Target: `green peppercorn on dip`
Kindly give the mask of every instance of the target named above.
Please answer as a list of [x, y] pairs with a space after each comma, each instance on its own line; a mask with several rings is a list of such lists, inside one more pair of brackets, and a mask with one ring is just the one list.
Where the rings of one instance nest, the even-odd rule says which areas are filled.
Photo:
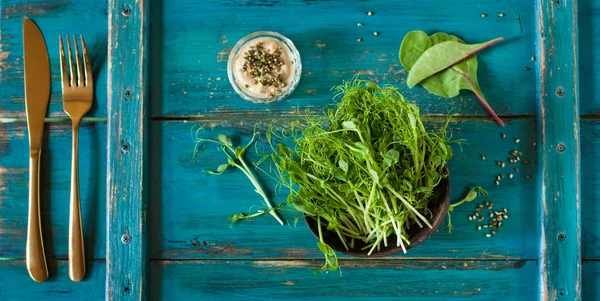
[[287, 46], [275, 39], [268, 37], [257, 38], [245, 44], [239, 51], [234, 59], [234, 66], [235, 80], [240, 88], [250, 95], [263, 98], [268, 97], [275, 97], [285, 91], [293, 81], [295, 69], [293, 65], [293, 58]]

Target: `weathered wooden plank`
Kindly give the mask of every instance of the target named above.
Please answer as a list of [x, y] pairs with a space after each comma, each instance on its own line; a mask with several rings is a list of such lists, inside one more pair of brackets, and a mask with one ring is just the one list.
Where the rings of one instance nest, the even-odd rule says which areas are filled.
[[86, 116], [106, 116], [106, 95], [107, 91], [106, 80], [107, 18], [107, 0], [69, 1], [60, 0], [44, 1], [0, 0], [0, 118], [25, 118], [25, 109], [23, 85], [22, 17], [28, 17], [34, 20], [39, 26], [46, 40], [51, 67], [52, 84], [51, 89], [51, 98], [48, 112], [48, 116], [66, 116], [63, 110], [60, 83], [60, 73], [58, 36], [69, 34], [83, 34], [86, 40], [93, 70], [96, 88], [94, 105], [91, 112]]
[[89, 261], [86, 263], [87, 269], [87, 275], [85, 279], [75, 285], [68, 277], [68, 263], [64, 260], [59, 261], [49, 260], [48, 265], [51, 277], [43, 283], [33, 283], [27, 273], [24, 261], [12, 261], [0, 261], [0, 300], [5, 301], [18, 301], [41, 300], [53, 301], [76, 300], [103, 300], [104, 298], [105, 265], [104, 261]]
[[313, 270], [320, 268], [320, 262], [301, 260], [263, 260], [257, 261], [237, 260], [233, 261], [213, 260], [201, 261], [166, 261], [152, 262], [149, 284], [152, 300], [177, 300], [196, 299], [201, 296], [202, 300], [233, 300], [237, 299], [250, 300], [332, 300], [336, 299], [353, 300], [529, 300], [536, 298], [536, 289], [531, 284], [531, 280], [537, 278], [537, 269], [535, 261], [473, 261], [381, 260], [351, 260], [346, 262], [342, 277], [337, 273], [314, 275]]
[[147, 148], [146, 129], [148, 96], [147, 92], [147, 45], [148, 33], [147, 20], [148, 8], [144, 0], [132, 2], [119, 0], [109, 0], [108, 105], [109, 114], [108, 121], [107, 224], [107, 271], [106, 292], [107, 300], [145, 300], [147, 250], [146, 221], [146, 182]]
[[[405, 83], [406, 74], [398, 59], [399, 44], [406, 32], [417, 29], [430, 32], [445, 31], [459, 35], [469, 42], [479, 42], [502, 36], [506, 41], [481, 54], [479, 73], [482, 88], [492, 107], [501, 115], [535, 115], [535, 63], [531, 58], [535, 56], [535, 16], [532, 3], [527, 1], [461, 0], [440, 3], [434, 0], [412, 1], [339, 1], [203, 1], [201, 6], [195, 0], [171, 0], [157, 12], [158, 17], [152, 19], [153, 40], [152, 59], [160, 66], [155, 89], [163, 99], [152, 103], [152, 116], [203, 116], [222, 113], [233, 116], [293, 114], [297, 108], [319, 111], [332, 100], [331, 87], [357, 74], [380, 81], [397, 85], [405, 95], [422, 105], [422, 112], [430, 114], [445, 114], [451, 110], [458, 114], [488, 116], [470, 92], [450, 101], [431, 96], [421, 88], [407, 90]], [[256, 105], [243, 100], [235, 94], [227, 79], [226, 69], [228, 53], [236, 42], [245, 35], [258, 30], [272, 30], [284, 34], [294, 42], [302, 56], [303, 77], [295, 93], [288, 100], [268, 105]], [[367, 16], [366, 11], [375, 11], [373, 16]], [[374, 30], [380, 32], [378, 36], [373, 35]], [[358, 28], [358, 22], [366, 25]], [[359, 44], [356, 38], [364, 38]]]
[[[532, 300], [535, 296], [535, 289], [527, 283], [536, 276], [536, 263], [531, 261], [480, 261], [378, 260], [374, 261], [352, 260], [345, 264], [342, 278], [336, 273], [314, 275], [312, 271], [320, 267], [320, 261], [290, 260], [227, 261], [221, 260], [200, 261], [151, 261], [149, 284], [151, 296], [149, 300], [229, 300], [233, 299], [262, 300], [281, 298], [288, 300], [330, 300], [339, 296], [347, 300], [365, 299], [378, 300], [494, 300], [499, 298], [505, 300]], [[54, 276], [44, 283], [33, 285], [25, 270], [24, 261], [1, 261], [0, 266], [0, 300], [12, 301], [29, 300], [104, 300], [103, 288], [105, 268], [104, 261], [90, 261], [87, 265], [90, 272], [83, 282], [75, 285], [69, 280], [66, 261], [50, 262], [50, 268]], [[585, 264], [584, 271], [599, 272], [592, 264]], [[586, 296], [596, 290], [587, 284], [584, 288]]]
[[[226, 161], [224, 156], [215, 146], [209, 145], [204, 151], [193, 157], [194, 143], [189, 134], [196, 132], [191, 128], [199, 123], [188, 122], [163, 122], [153, 121], [150, 149], [153, 158], [150, 170], [152, 186], [150, 193], [150, 230], [152, 234], [149, 257], [154, 258], [183, 259], [188, 258], [322, 258], [314, 239], [302, 221], [295, 227], [282, 227], [269, 217], [263, 217], [231, 227], [225, 216], [239, 212], [247, 212], [251, 206], [260, 205], [260, 199], [249, 182], [241, 172], [229, 171], [219, 177], [206, 174], [206, 169], [214, 169], [220, 164]], [[492, 122], [468, 121], [452, 124], [451, 129], [454, 139], [467, 139], [461, 153], [459, 146], [454, 147], [455, 155], [450, 164], [451, 176], [452, 200], [459, 200], [465, 193], [464, 189], [473, 185], [481, 185], [491, 193], [487, 199], [495, 203], [496, 208], [508, 208], [511, 218], [506, 221], [496, 237], [486, 238], [483, 233], [476, 230], [476, 223], [468, 221], [467, 215], [473, 214], [475, 204], [468, 204], [457, 208], [453, 215], [454, 233], [449, 235], [444, 228], [421, 245], [407, 253], [409, 257], [457, 258], [537, 258], [537, 223], [535, 197], [535, 119], [507, 121], [507, 126], [501, 129]], [[204, 122], [206, 129], [198, 133], [205, 138], [213, 138], [220, 133], [226, 133], [237, 139], [247, 140], [251, 136], [256, 120], [215, 120]], [[505, 169], [495, 165], [496, 159], [506, 162], [513, 148], [524, 152], [520, 164], [506, 164]], [[257, 173], [269, 191], [273, 191], [275, 183], [263, 174]], [[495, 176], [501, 173], [506, 176], [498, 187], [494, 184]], [[247, 156], [252, 162], [260, 159], [253, 150]], [[276, 203], [285, 201], [285, 194], [275, 198]], [[285, 126], [287, 121], [281, 120], [276, 125]], [[509, 172], [516, 176], [512, 179], [508, 179]], [[502, 139], [500, 133], [505, 133], [508, 138]], [[521, 139], [519, 145], [513, 141], [517, 138]], [[480, 155], [485, 155], [487, 160], [481, 160]], [[513, 167], [518, 167], [520, 171], [514, 172]], [[525, 160], [532, 162], [525, 166]], [[265, 146], [259, 143], [259, 149]]]
[[539, 51], [540, 55], [538, 101], [538, 207], [540, 223], [540, 300], [581, 300], [581, 208], [579, 118], [578, 46], [577, 23], [577, 1], [569, 1], [539, 0], [538, 8]]
[[[4, 258], [24, 258], [27, 218], [28, 178], [28, 159], [27, 152], [29, 147], [25, 123], [14, 123], [4, 124], [0, 123], [0, 261]], [[70, 176], [71, 130], [70, 121], [62, 123], [48, 123], [45, 128], [44, 152], [41, 179], [41, 194], [42, 226], [46, 256], [50, 258], [66, 258], [68, 237]], [[80, 188], [83, 229], [87, 259], [105, 258], [106, 245], [105, 197], [106, 173], [106, 125], [102, 123], [89, 123], [83, 122], [80, 131]]]
[[579, 60], [584, 63], [578, 65], [579, 76], [580, 80], [580, 113], [586, 115], [596, 115], [600, 114], [600, 52], [597, 51], [600, 49], [600, 37], [598, 34], [598, 28], [600, 28], [600, 1], [596, 0], [577, 0], [579, 8], [578, 13], [578, 28]]
[[600, 261], [595, 260], [591, 261], [584, 260], [582, 263], [582, 300], [596, 300], [600, 299]]
[[600, 198], [600, 192], [597, 187], [600, 187], [600, 175], [597, 170], [600, 165], [600, 142], [597, 137], [600, 137], [600, 120], [581, 120], [581, 158], [582, 162], [581, 177], [581, 205], [583, 209], [581, 215], [582, 231], [582, 255], [584, 259], [600, 259], [600, 217], [597, 213], [600, 212], [600, 204], [598, 201]]

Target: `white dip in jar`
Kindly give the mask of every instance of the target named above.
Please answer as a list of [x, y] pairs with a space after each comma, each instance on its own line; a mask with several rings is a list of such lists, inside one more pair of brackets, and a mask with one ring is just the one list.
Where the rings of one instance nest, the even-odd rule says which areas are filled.
[[273, 32], [258, 32], [249, 35], [240, 40], [230, 55], [228, 66], [229, 79], [237, 93], [245, 99], [259, 103], [267, 103], [282, 99], [289, 95], [296, 87], [300, 78], [301, 68], [300, 57], [292, 42], [283, 36]]

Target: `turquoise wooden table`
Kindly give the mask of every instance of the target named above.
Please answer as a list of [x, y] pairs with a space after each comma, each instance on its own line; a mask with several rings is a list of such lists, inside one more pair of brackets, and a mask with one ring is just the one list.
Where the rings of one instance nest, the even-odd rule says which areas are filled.
[[[492, 0], [414, 1], [204, 0], [111, 0], [0, 0], [0, 300], [273, 300], [600, 300], [600, 220], [599, 215], [600, 115], [600, 0]], [[342, 277], [337, 273], [313, 274], [323, 261], [315, 240], [305, 225], [280, 226], [268, 217], [232, 225], [225, 218], [259, 203], [245, 176], [234, 171], [215, 178], [204, 171], [221, 164], [224, 157], [211, 147], [195, 157], [190, 131], [193, 126], [204, 125], [203, 137], [213, 137], [223, 132], [245, 141], [251, 136], [255, 124], [285, 127], [305, 113], [318, 114], [332, 101], [331, 87], [357, 75], [397, 86], [405, 96], [418, 104], [431, 127], [441, 123], [450, 110], [459, 116], [451, 126], [453, 136], [468, 141], [450, 162], [452, 200], [458, 200], [471, 185], [480, 185], [489, 191], [488, 201], [511, 212], [499, 234], [487, 239], [466, 217], [474, 211], [472, 203], [457, 208], [453, 214], [454, 233], [442, 229], [405, 255], [370, 260], [341, 256]], [[46, 39], [51, 63], [52, 92], [47, 121], [42, 172], [42, 215], [44, 240], [51, 278], [45, 283], [33, 283], [24, 266], [27, 216], [28, 148], [24, 101], [21, 27], [23, 16], [35, 20]], [[446, 31], [473, 43], [504, 36], [505, 41], [480, 54], [480, 83], [490, 103], [508, 125], [499, 128], [469, 92], [449, 101], [430, 95], [423, 88], [409, 89], [397, 55], [401, 40], [409, 30]], [[62, 110], [58, 56], [58, 35], [84, 34], [92, 57], [96, 86], [95, 106], [80, 130], [80, 175], [83, 222], [88, 272], [83, 283], [71, 283], [66, 272], [70, 157], [70, 123]], [[227, 80], [226, 61], [231, 48], [243, 35], [260, 30], [274, 30], [292, 39], [302, 56], [303, 72], [299, 86], [289, 99], [269, 105], [252, 104], [237, 96]], [[493, 176], [504, 171], [493, 162], [507, 159], [509, 150], [518, 147], [528, 164], [521, 164], [514, 178], [496, 187]], [[275, 184], [268, 177], [258, 175], [271, 191]]]

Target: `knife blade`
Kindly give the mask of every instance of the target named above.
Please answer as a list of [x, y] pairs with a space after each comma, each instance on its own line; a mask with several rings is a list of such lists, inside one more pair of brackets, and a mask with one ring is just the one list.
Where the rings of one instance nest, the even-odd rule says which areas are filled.
[[39, 189], [40, 166], [44, 121], [48, 105], [50, 93], [50, 66], [45, 41], [37, 25], [29, 19], [24, 19], [23, 24], [23, 50], [25, 101], [26, 108], [28, 132], [30, 147], [29, 200], [28, 227], [26, 249], [26, 263], [28, 271], [32, 279], [38, 282], [46, 281], [48, 274], [42, 237], [40, 214]]

